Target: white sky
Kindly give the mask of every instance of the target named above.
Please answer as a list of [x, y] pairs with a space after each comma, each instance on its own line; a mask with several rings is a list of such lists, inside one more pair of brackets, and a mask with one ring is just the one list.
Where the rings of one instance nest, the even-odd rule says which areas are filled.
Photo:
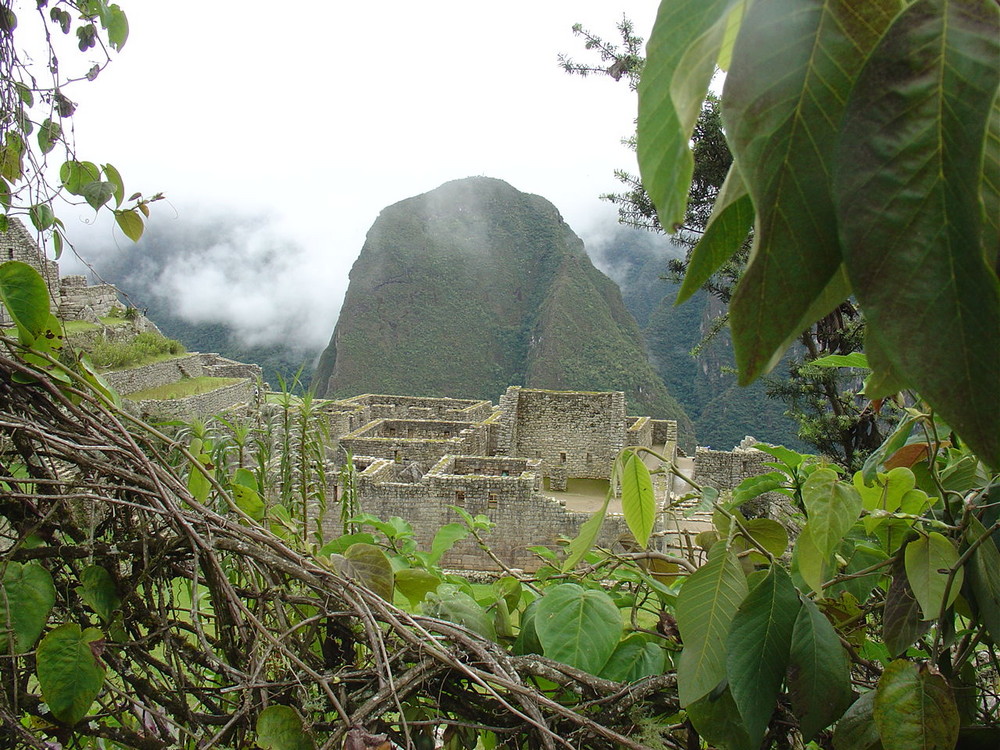
[[[634, 156], [618, 142], [632, 131], [636, 100], [624, 82], [569, 76], [556, 66], [559, 51], [582, 61], [591, 59], [570, 31], [575, 22], [615, 41], [615, 24], [625, 12], [645, 38], [655, 18], [656, 0], [511, 0], [501, 3], [455, 0], [274, 3], [255, 0], [120, 0], [132, 30], [123, 52], [95, 82], [79, 84], [66, 93], [81, 105], [74, 117], [79, 158], [115, 164], [126, 180], [126, 191], [165, 192], [170, 203], [153, 206], [157, 216], [179, 223], [217, 212], [269, 217], [273, 232], [298, 244], [309, 273], [295, 277], [296, 291], [276, 299], [291, 299], [317, 322], [312, 338], [321, 345], [330, 336], [347, 282], [347, 274], [381, 208], [470, 174], [491, 176], [550, 199], [584, 240], [614, 220], [615, 211], [597, 196], [616, 187], [614, 168], [634, 169]], [[117, 231], [83, 227], [70, 233], [87, 246], [99, 242], [133, 250]], [[270, 278], [256, 285], [233, 284], [232, 295], [272, 295], [289, 279]], [[191, 284], [204, 294], [206, 284]]]

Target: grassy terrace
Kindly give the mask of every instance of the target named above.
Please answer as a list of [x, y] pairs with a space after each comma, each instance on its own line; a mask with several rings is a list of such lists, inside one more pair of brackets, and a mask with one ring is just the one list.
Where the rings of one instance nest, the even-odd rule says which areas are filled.
[[227, 386], [242, 382], [242, 378], [227, 378], [203, 376], [195, 378], [186, 378], [165, 385], [129, 393], [125, 397], [131, 400], [161, 400], [178, 399], [209, 392]]

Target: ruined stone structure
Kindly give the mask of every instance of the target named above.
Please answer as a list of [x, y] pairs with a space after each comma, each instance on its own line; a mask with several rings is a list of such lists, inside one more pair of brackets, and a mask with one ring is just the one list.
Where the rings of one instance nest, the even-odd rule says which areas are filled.
[[[566, 392], [510, 387], [496, 406], [484, 401], [437, 398], [419, 398], [369, 394], [321, 405], [340, 447], [351, 454], [358, 472], [359, 504], [363, 511], [382, 517], [400, 516], [412, 524], [422, 544], [429, 545], [438, 527], [459, 520], [451, 505], [486, 516], [497, 525], [489, 540], [492, 550], [509, 566], [528, 569], [537, 567], [540, 559], [528, 550], [534, 545], [555, 546], [559, 538], [573, 538], [591, 513], [569, 510], [558, 497], [570, 478], [608, 479], [615, 456], [625, 445], [641, 445], [673, 452], [676, 439], [676, 422], [626, 416], [624, 395], [620, 392]], [[468, 539], [458, 545], [443, 562], [455, 567], [484, 569], [496, 566]], [[630, 537], [621, 515], [611, 513], [598, 543], [612, 548]], [[328, 520], [332, 532], [336, 521]]]
[[[17, 218], [10, 218], [7, 232], [0, 233], [0, 262], [15, 260], [23, 262], [35, 268], [45, 280], [49, 289], [52, 309], [61, 320], [83, 320], [96, 323], [100, 317], [108, 315], [111, 310], [121, 305], [118, 290], [112, 285], [105, 284], [88, 286], [85, 276], [75, 275], [60, 278], [58, 263], [46, 258], [29, 232]], [[11, 325], [11, 321], [4, 307], [0, 303], [0, 325]]]

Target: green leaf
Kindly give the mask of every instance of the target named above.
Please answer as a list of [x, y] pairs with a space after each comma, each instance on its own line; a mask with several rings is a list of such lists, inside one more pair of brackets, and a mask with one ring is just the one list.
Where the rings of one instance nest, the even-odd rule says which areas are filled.
[[676, 605], [676, 619], [684, 646], [678, 666], [678, 687], [682, 706], [688, 706], [709, 693], [726, 678], [726, 642], [734, 616], [747, 593], [747, 582], [736, 555], [721, 542], [712, 547], [708, 562], [687, 578], [683, 584]]
[[753, 476], [743, 480], [733, 491], [733, 504], [739, 506], [763, 494], [783, 488], [788, 481], [788, 477], [781, 472], [770, 472], [765, 474]]
[[436, 592], [428, 592], [421, 608], [427, 615], [458, 624], [491, 640], [496, 640], [495, 627], [486, 612], [471, 596], [452, 584], [441, 584]]
[[81, 584], [76, 589], [81, 598], [106, 624], [111, 622], [114, 611], [120, 607], [122, 602], [114, 582], [107, 570], [99, 565], [89, 565], [82, 573], [80, 577]]
[[435, 591], [442, 582], [438, 576], [426, 570], [419, 568], [404, 568], [394, 572], [395, 589], [403, 594], [410, 602], [414, 606], [421, 602], [429, 592]]
[[809, 742], [820, 731], [838, 719], [853, 700], [850, 675], [850, 665], [845, 651], [832, 625], [809, 598], [801, 597], [801, 606], [794, 624], [789, 657], [788, 691], [794, 713], [799, 720], [804, 742]]
[[986, 131], [1000, 79], [1000, 10], [995, 3], [972, 0], [918, 0], [905, 8], [883, 37], [862, 71], [847, 103], [836, 160], [835, 184], [841, 240], [851, 283], [868, 323], [896, 372], [911, 384], [991, 466], [1000, 468], [1000, 282], [981, 250], [982, 204], [979, 193]]
[[753, 205], [735, 162], [731, 167], [715, 201], [710, 219], [701, 238], [692, 251], [683, 282], [674, 304], [681, 304], [705, 284], [717, 270], [723, 266], [745, 241], [753, 224], [754, 216]]
[[61, 125], [47, 118], [43, 121], [37, 134], [38, 143], [42, 153], [46, 154], [50, 152], [58, 142], [62, 134]]
[[834, 354], [828, 355], [812, 360], [808, 363], [811, 366], [825, 367], [829, 368], [848, 367], [862, 369], [869, 369], [868, 358], [863, 352], [853, 352], [847, 355], [840, 355]]
[[504, 576], [499, 579], [494, 581], [491, 588], [498, 598], [502, 598], [505, 601], [509, 611], [514, 612], [519, 606], [521, 601], [523, 589], [521, 582], [516, 578], [512, 576]]
[[305, 731], [301, 718], [293, 707], [282, 705], [271, 705], [262, 711], [256, 722], [257, 745], [265, 750], [312, 750], [316, 747], [314, 741], [309, 733]]
[[862, 694], [845, 713], [837, 724], [833, 738], [835, 750], [882, 750], [882, 746], [873, 716], [875, 691], [871, 690]]
[[902, 561], [897, 561], [893, 568], [891, 584], [887, 592], [883, 613], [883, 640], [891, 657], [902, 653], [930, 628], [930, 623], [922, 620], [919, 606], [909, 585]]
[[648, 469], [638, 455], [631, 452], [625, 462], [621, 478], [622, 508], [626, 523], [641, 548], [646, 549], [655, 521], [656, 513], [656, 505], [651, 478]]
[[18, 328], [24, 344], [30, 345], [42, 331], [50, 317], [50, 309], [48, 289], [39, 272], [25, 263], [18, 261], [8, 261], [0, 265], [0, 299]]
[[112, 404], [117, 408], [121, 408], [121, 399], [116, 390], [112, 388], [98, 371], [96, 367], [91, 360], [88, 354], [81, 353], [78, 360], [81, 374], [94, 390], [106, 398]]
[[67, 623], [52, 630], [40, 641], [36, 654], [37, 675], [43, 697], [54, 717], [65, 725], [73, 726], [84, 718], [104, 683], [105, 670], [98, 660], [94, 650], [103, 646], [103, 634], [96, 627], [83, 630], [76, 623]]
[[[191, 451], [194, 457], [194, 461], [190, 469], [187, 486], [194, 499], [203, 504], [207, 500], [212, 488], [211, 482], [205, 472], [214, 477], [214, 466], [209, 455], [200, 452], [201, 448], [201, 441], [197, 440], [197, 448], [192, 440]], [[204, 471], [200, 468], [204, 466]]]
[[548, 588], [535, 609], [534, 626], [545, 656], [598, 676], [622, 637], [623, 628], [621, 614], [609, 596], [603, 590], [585, 589], [576, 584], [567, 583]]
[[714, 747], [724, 748], [728, 750], [757, 750], [757, 745], [752, 744], [728, 685], [722, 692], [707, 695], [688, 706], [686, 710], [689, 718], [701, 737]]
[[114, 196], [115, 187], [112, 183], [105, 181], [97, 180], [85, 184], [82, 189], [82, 195], [88, 204], [97, 211]]
[[233, 498], [236, 505], [253, 520], [259, 523], [263, 521], [266, 514], [264, 502], [257, 491], [251, 488], [235, 483], [232, 487]]
[[875, 692], [873, 717], [885, 750], [953, 750], [958, 739], [959, 717], [952, 692], [946, 680], [939, 674], [933, 673], [926, 664], [920, 665], [904, 660], [897, 660], [888, 665], [880, 678]]
[[[24, 653], [30, 650], [43, 630], [49, 614], [55, 602], [55, 589], [51, 575], [46, 569], [36, 562], [27, 563], [7, 562], [4, 572], [2, 590], [3, 597], [0, 606], [0, 653]], [[8, 643], [8, 632], [13, 634], [13, 649]]]
[[763, 518], [754, 518], [741, 523], [751, 538], [775, 557], [781, 557], [786, 551], [788, 544], [788, 531], [779, 523], [771, 519]]
[[[858, 544], [853, 549], [842, 572], [849, 575], [855, 575], [861, 571], [886, 560], [887, 556], [885, 552], [865, 544]], [[867, 575], [846, 580], [834, 585], [830, 589], [830, 596], [843, 591], [849, 592], [856, 601], [865, 601], [884, 574], [884, 571], [876, 571]]]
[[21, 137], [15, 132], [7, 131], [4, 145], [0, 152], [0, 176], [12, 184], [19, 181], [23, 175], [23, 155], [25, 151], [25, 145]]
[[108, 182], [112, 184], [114, 188], [114, 196], [116, 203], [116, 208], [121, 206], [125, 196], [123, 180], [118, 170], [112, 164], [105, 164], [103, 167], [103, 172]]
[[646, 677], [660, 674], [664, 671], [666, 661], [663, 649], [655, 643], [651, 643], [639, 634], [632, 634], [619, 643], [600, 672], [600, 677], [618, 682], [634, 682]]
[[368, 533], [345, 534], [330, 541], [320, 549], [318, 554], [327, 556], [335, 554], [343, 554], [351, 545], [361, 542], [361, 543], [374, 544], [376, 540], [374, 536]]
[[922, 536], [908, 544], [905, 549], [905, 568], [908, 581], [923, 614], [922, 620], [937, 619], [943, 606], [950, 606], [958, 595], [964, 579], [964, 571], [960, 567], [956, 572], [950, 588], [946, 588], [950, 569], [957, 563], [959, 555], [952, 542], [936, 531]]
[[[991, 540], [987, 540], [975, 549], [966, 564], [968, 571], [968, 585], [981, 620], [994, 643], [1000, 642], [1000, 552]], [[974, 541], [984, 536], [988, 530], [972, 515], [969, 521], [969, 540]]]
[[859, 488], [859, 484], [872, 484], [877, 479], [877, 471], [888, 457], [892, 455], [901, 447], [905, 445], [916, 420], [910, 416], [901, 421], [890, 435], [883, 441], [882, 445], [867, 458], [861, 470], [861, 480], [855, 474], [854, 483], [864, 497], [865, 491]]
[[844, 0], [775, 0], [751, 5], [741, 25], [723, 95], [723, 119], [730, 145], [757, 213], [753, 248], [749, 262], [730, 304], [733, 346], [743, 385], [750, 382], [771, 367], [791, 338], [845, 299], [847, 291], [836, 283], [837, 292], [817, 310], [814, 303], [824, 297], [841, 268], [837, 223], [829, 182], [841, 113], [858, 71], [898, 8], [898, 0], [873, 0], [861, 3]]
[[1000, 268], [1000, 98], [994, 100], [987, 131], [984, 153], [983, 176], [981, 191], [984, 208], [983, 245], [985, 261], [996, 268]]
[[823, 583], [828, 579], [828, 575], [831, 571], [830, 556], [822, 553], [817, 546], [811, 534], [801, 532], [795, 543], [793, 550], [792, 568], [813, 591], [821, 594], [823, 590]]
[[109, 43], [111, 47], [117, 51], [121, 51], [128, 38], [129, 28], [126, 15], [117, 4], [113, 4], [108, 7], [106, 16], [103, 22], [107, 30]]
[[693, 158], [689, 141], [724, 41], [728, 16], [731, 10], [743, 4], [733, 0], [680, 0], [661, 3], [647, 47], [647, 55], [639, 87], [639, 113], [637, 129], [637, 153], [642, 180], [656, 208], [662, 226], [669, 231], [683, 222], [688, 191], [693, 173]]
[[428, 562], [433, 565], [438, 563], [442, 556], [453, 547], [455, 543], [467, 537], [469, 533], [467, 528], [464, 525], [456, 523], [442, 525], [435, 534], [431, 547], [430, 553], [428, 557]]
[[96, 164], [91, 162], [67, 161], [60, 167], [60, 180], [67, 191], [74, 195], [82, 195], [85, 186], [100, 179], [100, 172]]
[[833, 469], [821, 468], [812, 473], [803, 484], [802, 493], [808, 520], [802, 533], [809, 533], [816, 547], [823, 557], [827, 557], [835, 551], [844, 536], [858, 518], [863, 508], [862, 497], [855, 488], [841, 481], [838, 474]]
[[567, 572], [573, 569], [577, 564], [592, 548], [597, 538], [606, 515], [611, 496], [609, 492], [600, 508], [591, 515], [581, 526], [577, 535], [566, 548], [567, 556], [562, 565], [562, 571]]
[[54, 213], [50, 205], [46, 203], [40, 203], [30, 207], [29, 212], [30, 219], [34, 227], [39, 231], [43, 231], [52, 226], [55, 218]]
[[789, 662], [789, 646], [800, 605], [798, 596], [787, 573], [778, 565], [772, 565], [763, 580], [750, 591], [734, 616], [727, 640], [728, 655], [726, 665], [730, 691], [742, 717], [752, 744], [760, 744], [775, 707], [775, 702]]
[[394, 577], [391, 563], [381, 548], [371, 544], [357, 543], [352, 545], [341, 555], [331, 555], [331, 559], [338, 571], [360, 583], [390, 603], [393, 599]]

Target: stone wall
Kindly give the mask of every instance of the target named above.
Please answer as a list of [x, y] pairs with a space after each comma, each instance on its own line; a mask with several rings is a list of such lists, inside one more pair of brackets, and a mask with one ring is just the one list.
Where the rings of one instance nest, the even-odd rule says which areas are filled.
[[564, 392], [511, 387], [501, 402], [501, 410], [514, 412], [512, 418], [503, 417], [502, 428], [510, 432], [503, 441], [509, 446], [508, 455], [541, 459], [544, 474], [548, 475], [553, 468], [571, 478], [608, 478], [614, 459], [626, 443], [625, 399], [623, 392]]
[[79, 275], [72, 275], [61, 278], [59, 308], [59, 316], [64, 320], [86, 320], [97, 323], [100, 317], [105, 317], [116, 307], [120, 307], [119, 292], [115, 286], [108, 284], [88, 286], [86, 277]]
[[193, 378], [205, 376], [218, 377], [236, 377], [250, 379], [255, 387], [262, 375], [259, 365], [239, 363], [211, 353], [193, 353], [135, 368], [104, 373], [103, 376], [110, 386], [123, 395], [169, 384], [185, 378]]
[[[422, 549], [429, 549], [435, 533], [442, 525], [459, 521], [459, 516], [449, 506], [460, 506], [473, 515], [483, 514], [497, 526], [486, 538], [493, 551], [506, 565], [531, 571], [541, 566], [541, 560], [527, 549], [536, 545], [556, 548], [559, 538], [574, 538], [590, 514], [566, 510], [560, 502], [539, 492], [540, 478], [537, 461], [520, 459], [520, 463], [482, 464], [483, 457], [445, 456], [419, 482], [409, 483], [390, 481], [396, 475], [392, 462], [383, 460], [355, 462], [363, 469], [357, 478], [361, 510], [383, 518], [398, 516], [411, 523]], [[459, 569], [494, 570], [499, 568], [473, 542], [467, 539], [456, 545], [442, 561], [442, 565]], [[612, 515], [606, 519], [598, 544], [622, 550], [618, 540], [628, 535], [622, 516]], [[502, 465], [525, 468], [516, 475], [450, 473], [474, 465], [495, 470]], [[324, 520], [324, 527], [331, 536], [338, 533], [339, 509], [331, 508]]]
[[435, 420], [395, 420], [381, 419], [369, 423], [360, 429], [340, 437], [341, 446], [355, 456], [367, 456], [381, 458], [404, 464], [416, 462], [425, 468], [435, 465], [445, 454], [460, 455], [485, 455], [488, 447], [487, 429], [481, 424]]
[[259, 393], [256, 382], [248, 379], [241, 382], [218, 388], [208, 392], [179, 399], [126, 401], [127, 407], [144, 418], [157, 420], [174, 419], [189, 420], [200, 417], [222, 413], [243, 405], [257, 405]]
[[653, 448], [653, 426], [651, 418], [647, 417], [628, 417], [629, 426], [626, 433], [626, 445], [631, 446]]
[[481, 422], [489, 417], [493, 409], [491, 402], [479, 400], [430, 397], [420, 397], [372, 394], [366, 394], [337, 402], [346, 406], [357, 406], [362, 408], [366, 421], [384, 418], [457, 421], [466, 422]]
[[746, 478], [770, 471], [763, 463], [773, 460], [767, 453], [751, 448], [737, 448], [732, 451], [719, 451], [697, 446], [694, 458], [694, 479], [700, 484], [707, 484], [721, 490], [733, 489]]

